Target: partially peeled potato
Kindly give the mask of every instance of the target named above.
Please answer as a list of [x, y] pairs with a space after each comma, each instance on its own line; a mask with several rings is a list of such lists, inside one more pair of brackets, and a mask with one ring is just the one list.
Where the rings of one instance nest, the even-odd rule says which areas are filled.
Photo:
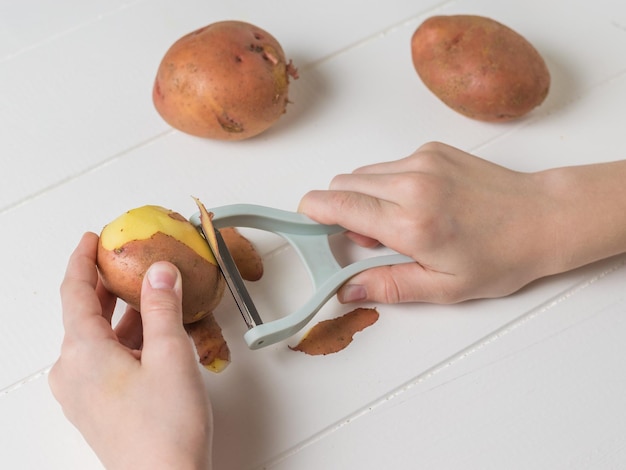
[[[105, 226], [101, 232], [97, 255], [97, 265], [104, 287], [137, 311], [141, 311], [140, 299], [143, 279], [149, 267], [156, 261], [169, 261], [178, 267], [182, 277], [183, 302], [183, 322], [196, 347], [200, 363], [211, 372], [222, 372], [230, 362], [230, 351], [221, 329], [212, 313], [222, 299], [226, 283], [207, 241], [193, 224], [177, 212], [154, 205], [146, 205], [128, 211]], [[263, 273], [262, 261], [254, 246], [233, 227], [220, 230], [225, 234], [226, 244], [244, 278], [253, 281], [260, 279]], [[208, 234], [213, 233], [212, 216], [197, 198], [196, 203], [202, 215], [201, 220], [203, 231]]]
[[111, 292], [139, 311], [142, 281], [148, 268], [156, 261], [167, 260], [177, 266], [182, 275], [183, 293], [183, 323], [193, 323], [213, 312], [221, 300], [224, 292], [225, 282], [214, 257], [205, 240], [194, 226], [180, 214], [159, 206], [148, 205], [130, 210], [105, 226], [101, 233], [98, 247], [97, 262], [104, 286]]

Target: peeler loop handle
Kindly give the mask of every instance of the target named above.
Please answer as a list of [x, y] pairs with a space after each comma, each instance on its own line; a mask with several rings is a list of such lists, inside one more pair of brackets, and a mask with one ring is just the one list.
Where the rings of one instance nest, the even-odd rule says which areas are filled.
[[[212, 222], [215, 228], [236, 227], [253, 228], [275, 233], [286, 239], [297, 252], [303, 261], [315, 288], [314, 293], [298, 310], [278, 319], [253, 326], [244, 334], [244, 338], [250, 349], [258, 349], [286, 339], [301, 330], [348, 279], [365, 270], [375, 267], [415, 262], [411, 257], [396, 253], [363, 259], [344, 267], [339, 265], [330, 248], [328, 236], [345, 231], [342, 226], [319, 224], [303, 214], [252, 204], [232, 204], [211, 209], [213, 216]], [[198, 227], [201, 223], [199, 211], [190, 218], [191, 223]]]
[[[279, 235], [289, 242], [302, 259], [315, 288], [318, 289], [323, 282], [341, 269], [329, 247], [328, 236], [346, 230], [338, 225], [327, 225], [319, 224], [303, 214], [278, 209], [254, 204], [233, 204], [210, 209], [213, 214], [212, 224], [218, 229], [231, 226], [253, 228], [275, 233]], [[189, 219], [195, 226], [200, 225], [200, 216], [198, 212]]]
[[316, 314], [321, 308], [337, 291], [348, 279], [365, 270], [375, 267], [415, 262], [412, 258], [397, 253], [364, 259], [353, 263], [339, 270], [326, 279], [324, 283], [318, 287], [313, 296], [296, 311], [279, 319], [253, 327], [244, 334], [244, 338], [250, 349], [257, 349], [284, 340], [300, 331]]
[[[328, 235], [345, 231], [345, 229], [337, 225], [327, 225], [319, 224], [303, 214], [254, 204], [231, 204], [210, 209], [213, 214], [212, 224], [217, 228], [222, 228], [232, 226], [253, 228], [281, 234], [308, 235]], [[200, 226], [200, 216], [198, 211], [189, 220], [196, 226]]]

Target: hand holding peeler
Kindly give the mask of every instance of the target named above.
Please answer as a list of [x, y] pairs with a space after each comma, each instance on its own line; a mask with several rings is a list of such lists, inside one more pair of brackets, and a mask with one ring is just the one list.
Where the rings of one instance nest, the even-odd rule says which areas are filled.
[[[250, 349], [258, 349], [281, 341], [300, 331], [349, 278], [365, 270], [375, 267], [415, 262], [412, 258], [398, 253], [387, 254], [357, 261], [344, 267], [340, 266], [330, 248], [329, 241], [330, 235], [346, 231], [342, 226], [320, 224], [302, 214], [253, 204], [232, 204], [211, 209], [213, 216], [212, 223], [215, 230], [215, 237], [203, 234], [214, 254], [228, 286], [248, 328], [244, 338]], [[282, 237], [293, 247], [300, 257], [312, 281], [314, 290], [313, 295], [297, 310], [281, 318], [264, 323], [255, 305], [218, 229], [226, 227], [246, 227], [272, 232]], [[199, 211], [190, 218], [191, 223], [203, 233]]]

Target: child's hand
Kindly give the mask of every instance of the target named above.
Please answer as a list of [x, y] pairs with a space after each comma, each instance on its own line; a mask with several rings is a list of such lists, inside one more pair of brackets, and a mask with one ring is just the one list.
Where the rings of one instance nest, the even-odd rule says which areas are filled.
[[550, 233], [545, 231], [551, 208], [548, 196], [533, 174], [515, 172], [443, 144], [431, 143], [422, 147], [412, 155], [401, 160], [362, 167], [351, 174], [339, 175], [333, 179], [328, 191], [312, 191], [303, 197], [299, 210], [320, 223], [338, 224], [349, 230], [348, 236], [361, 245], [372, 246], [380, 243], [415, 259], [417, 263], [371, 269], [356, 276], [339, 290], [339, 300], [343, 302], [368, 300], [386, 303], [417, 301], [452, 303], [472, 298], [501, 296], [512, 293], [531, 281], [550, 272], [550, 257], [544, 254], [554, 248]]
[[116, 299], [101, 286], [95, 263], [98, 236], [89, 232], [83, 238], [70, 259], [61, 289], [65, 334], [60, 357], [49, 373], [49, 383], [55, 397], [60, 402], [67, 417], [79, 430], [107, 468], [140, 468], [203, 469], [210, 468], [212, 429], [212, 414], [207, 392], [203, 384], [194, 348], [182, 324], [180, 273], [169, 263], [157, 263], [151, 267], [143, 283], [140, 316], [135, 310], [128, 309], [115, 330], [110, 325]]

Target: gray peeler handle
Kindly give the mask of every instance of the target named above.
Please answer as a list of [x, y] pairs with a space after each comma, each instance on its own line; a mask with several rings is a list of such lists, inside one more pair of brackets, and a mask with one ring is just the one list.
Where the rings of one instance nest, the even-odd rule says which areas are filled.
[[[258, 229], [276, 233], [285, 233], [297, 235], [317, 235], [338, 233], [345, 230], [337, 225], [327, 225], [319, 224], [303, 214], [252, 204], [233, 204], [210, 209], [214, 215], [212, 221], [215, 228], [234, 227], [245, 227]], [[193, 224], [199, 227], [200, 223], [199, 211], [190, 218]]]
[[284, 340], [293, 335], [305, 327], [323, 306], [347, 280], [362, 271], [375, 267], [415, 262], [412, 258], [399, 254], [391, 254], [364, 259], [351, 264], [337, 271], [327, 279], [322, 285], [318, 286], [313, 295], [297, 310], [279, 319], [256, 326], [250, 329], [244, 334], [244, 338], [250, 349], [257, 349]]
[[[343, 267], [339, 265], [330, 248], [328, 236], [346, 230], [338, 225], [322, 225], [301, 214], [252, 204], [235, 204], [211, 209], [214, 215], [212, 222], [217, 229], [231, 226], [253, 228], [275, 233], [286, 239], [300, 256], [314, 284], [314, 294], [297, 310], [279, 319], [254, 326], [243, 335], [250, 349], [258, 349], [285, 339], [301, 330], [348, 279], [362, 271], [375, 267], [405, 263], [415, 263], [412, 258], [396, 253], [364, 259]], [[200, 226], [200, 216], [198, 212], [189, 219], [195, 225]]]

